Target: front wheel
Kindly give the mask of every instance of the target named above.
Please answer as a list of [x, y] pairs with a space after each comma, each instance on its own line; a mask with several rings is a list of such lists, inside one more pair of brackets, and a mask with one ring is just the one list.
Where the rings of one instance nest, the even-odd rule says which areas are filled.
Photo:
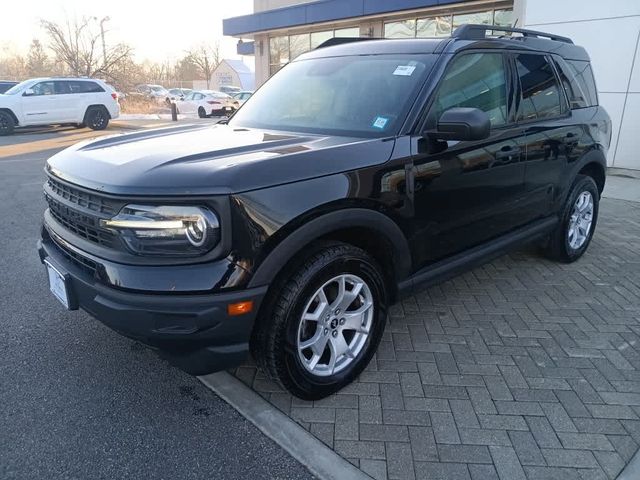
[[547, 253], [552, 258], [567, 263], [573, 262], [583, 255], [591, 241], [595, 228], [598, 216], [600, 195], [593, 179], [589, 176], [577, 175], [562, 211], [559, 224], [550, 236], [547, 248]]
[[203, 107], [199, 107], [198, 110], [198, 114], [199, 118], [206, 118], [207, 116], [205, 109]]
[[13, 117], [8, 113], [0, 110], [0, 136], [4, 136], [12, 134], [14, 131], [15, 125], [15, 121]]
[[384, 279], [378, 263], [364, 251], [354, 246], [338, 243], [315, 245], [313, 254], [300, 263], [277, 288], [275, 296], [258, 325], [252, 341], [252, 349], [255, 357], [266, 372], [294, 395], [305, 400], [316, 400], [334, 393], [355, 379], [368, 364], [380, 341], [385, 325], [387, 313], [387, 296]]

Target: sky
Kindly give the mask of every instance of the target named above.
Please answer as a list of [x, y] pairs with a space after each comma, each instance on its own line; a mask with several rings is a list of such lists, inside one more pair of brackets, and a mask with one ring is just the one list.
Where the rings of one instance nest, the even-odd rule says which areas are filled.
[[241, 58], [236, 53], [237, 39], [222, 36], [222, 19], [252, 13], [254, 0], [191, 0], [180, 2], [161, 0], [154, 1], [144, 0], [31, 0], [24, 4], [9, 1], [11, 14], [0, 16], [0, 50], [13, 49], [25, 54], [33, 38], [46, 39], [39, 26], [40, 19], [62, 22], [67, 18], [97, 17], [101, 19], [107, 16], [111, 19], [105, 23], [107, 43], [124, 41], [134, 48], [136, 60], [141, 61], [147, 59], [153, 61], [175, 60], [184, 56], [184, 51], [206, 42], [212, 43], [219, 39], [222, 58]]

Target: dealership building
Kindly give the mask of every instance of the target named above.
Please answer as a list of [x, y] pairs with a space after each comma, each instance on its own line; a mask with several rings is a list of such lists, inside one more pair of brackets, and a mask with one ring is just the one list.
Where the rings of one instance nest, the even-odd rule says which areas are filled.
[[599, 101], [612, 116], [613, 134], [608, 161], [612, 167], [640, 170], [640, 0], [501, 0], [497, 1], [469, 0], [319, 0], [311, 1], [271, 0], [254, 0], [254, 14], [225, 19], [223, 23], [223, 34], [238, 38], [238, 54], [255, 56], [255, 81], [258, 86], [288, 62], [332, 37], [413, 38], [433, 38], [449, 36], [458, 25], [465, 23], [492, 24], [534, 29], [571, 37], [575, 43], [586, 47], [591, 57], [599, 93]]

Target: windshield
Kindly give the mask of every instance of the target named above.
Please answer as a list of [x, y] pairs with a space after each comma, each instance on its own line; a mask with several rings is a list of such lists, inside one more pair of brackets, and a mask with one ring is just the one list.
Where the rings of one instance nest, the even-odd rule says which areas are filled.
[[155, 92], [166, 92], [166, 89], [164, 87], [160, 86], [152, 86], [154, 85], [150, 86], [150, 89], [154, 91]]
[[378, 137], [396, 134], [427, 75], [433, 64], [433, 55], [391, 54], [377, 55], [319, 58], [295, 61], [287, 65], [252, 95], [230, 120], [230, 125], [246, 127], [370, 137]]
[[32, 81], [31, 80], [28, 80], [21, 82], [7, 90], [4, 94], [7, 95], [11, 95], [19, 93], [29, 85]]

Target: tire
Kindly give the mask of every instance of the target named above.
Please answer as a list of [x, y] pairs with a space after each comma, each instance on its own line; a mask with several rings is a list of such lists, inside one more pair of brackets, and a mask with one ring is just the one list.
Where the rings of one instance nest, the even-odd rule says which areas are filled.
[[14, 133], [15, 125], [15, 121], [12, 115], [4, 111], [0, 111], [0, 136], [5, 136], [10, 135]]
[[83, 123], [93, 130], [103, 130], [107, 128], [109, 121], [110, 116], [106, 108], [102, 107], [90, 107], [87, 111]]
[[[275, 293], [267, 303], [254, 332], [252, 340], [252, 353], [264, 371], [293, 395], [306, 400], [321, 399], [337, 391], [355, 379], [367, 365], [378, 346], [385, 328], [388, 299], [383, 275], [377, 262], [363, 250], [347, 244], [333, 242], [316, 244], [308, 250], [308, 256], [299, 260], [271, 290]], [[339, 286], [344, 279], [343, 291], [352, 296], [342, 296], [342, 303], [338, 302]], [[320, 322], [304, 318], [319, 315]], [[320, 290], [326, 300], [322, 307]]]
[[198, 114], [199, 118], [207, 118], [207, 115], [205, 109], [203, 107], [199, 107], [198, 110]]
[[597, 222], [599, 207], [599, 193], [594, 180], [590, 176], [578, 175], [575, 180], [561, 212], [560, 221], [550, 236], [547, 244], [546, 253], [551, 258], [566, 263], [574, 262], [584, 254], [590, 244]]

